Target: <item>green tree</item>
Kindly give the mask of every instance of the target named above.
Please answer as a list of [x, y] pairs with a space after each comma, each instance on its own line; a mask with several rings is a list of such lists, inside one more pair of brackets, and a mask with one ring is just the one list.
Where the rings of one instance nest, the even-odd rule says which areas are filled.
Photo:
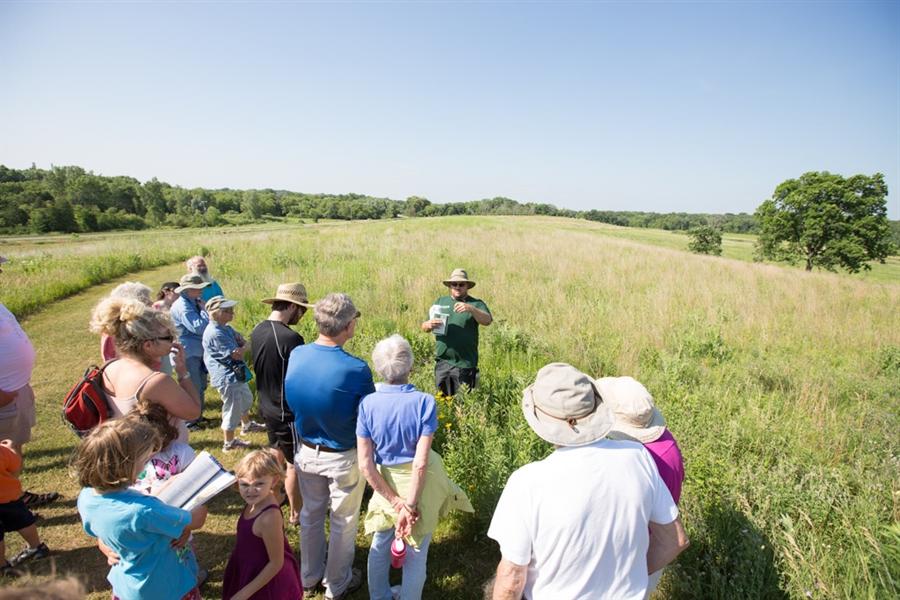
[[806, 271], [818, 267], [833, 271], [840, 267], [852, 272], [871, 269], [867, 261], [877, 260], [883, 263], [891, 251], [886, 206], [887, 187], [882, 174], [878, 173], [871, 176], [855, 175], [847, 178], [826, 172], [809, 172], [796, 179], [787, 180], [777, 187], [772, 197], [761, 204], [755, 214], [759, 228], [756, 258], [782, 260], [790, 262], [805, 261]]
[[691, 239], [688, 246], [692, 252], [719, 256], [722, 252], [722, 239], [721, 232], [716, 228], [709, 226], [700, 226], [689, 231], [689, 235]]

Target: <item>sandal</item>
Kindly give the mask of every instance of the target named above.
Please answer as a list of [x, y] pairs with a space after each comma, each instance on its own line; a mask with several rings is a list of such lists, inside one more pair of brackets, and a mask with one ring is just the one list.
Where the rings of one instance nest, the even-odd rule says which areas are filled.
[[26, 507], [31, 508], [39, 507], [50, 503], [59, 498], [59, 493], [55, 492], [43, 493], [39, 494], [28, 491], [25, 491], [19, 499], [24, 503]]

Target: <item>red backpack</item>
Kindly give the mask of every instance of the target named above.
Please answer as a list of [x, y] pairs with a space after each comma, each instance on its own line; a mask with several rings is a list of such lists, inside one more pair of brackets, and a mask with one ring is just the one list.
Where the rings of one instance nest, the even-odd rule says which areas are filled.
[[107, 366], [118, 359], [112, 359], [101, 366], [91, 365], [85, 372], [81, 380], [72, 387], [65, 398], [62, 414], [64, 422], [80, 437], [86, 436], [95, 427], [109, 418], [110, 413], [109, 400], [103, 386], [103, 373]]

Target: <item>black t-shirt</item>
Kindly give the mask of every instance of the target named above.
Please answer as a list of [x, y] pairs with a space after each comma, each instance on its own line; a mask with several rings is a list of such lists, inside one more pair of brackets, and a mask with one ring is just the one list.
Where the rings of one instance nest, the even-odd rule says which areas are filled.
[[257, 325], [252, 332], [250, 338], [253, 366], [256, 378], [260, 410], [263, 417], [280, 420], [284, 422], [293, 421], [294, 417], [284, 399], [283, 383], [289, 356], [294, 348], [305, 343], [303, 337], [286, 325], [279, 321], [265, 320]]

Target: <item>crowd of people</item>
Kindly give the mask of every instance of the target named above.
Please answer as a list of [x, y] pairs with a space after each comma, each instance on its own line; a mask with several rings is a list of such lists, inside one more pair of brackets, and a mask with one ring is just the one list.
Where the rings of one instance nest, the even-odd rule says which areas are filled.
[[[262, 302], [272, 307], [269, 316], [253, 328], [248, 340], [230, 326], [238, 303], [227, 297], [200, 255], [187, 260], [187, 272], [179, 282], [165, 282], [154, 297], [149, 286], [131, 282], [118, 286], [94, 308], [89, 327], [101, 337], [102, 384], [110, 400], [111, 415], [81, 442], [71, 465], [82, 488], [77, 504], [84, 528], [107, 559], [113, 597], [123, 600], [167, 598], [197, 600], [208, 573], [192, 542], [192, 533], [204, 526], [208, 510], [202, 505], [189, 511], [167, 505], [155, 496], [195, 459], [189, 433], [213, 424], [204, 414], [206, 389], [212, 384], [221, 399], [222, 452], [244, 451], [235, 471], [243, 507], [222, 584], [224, 599], [348, 598], [366, 582], [372, 600], [421, 599], [426, 582], [428, 552], [437, 523], [451, 510], [474, 511], [464, 491], [449, 478], [440, 455], [431, 446], [439, 424], [435, 397], [409, 383], [414, 356], [409, 341], [395, 334], [375, 344], [370, 364], [343, 349], [356, 332], [361, 313], [346, 293], [327, 293], [314, 303], [301, 283], [285, 283]], [[501, 556], [494, 578], [484, 586], [485, 598], [646, 598], [663, 570], [688, 544], [677, 508], [684, 472], [680, 450], [646, 387], [629, 377], [592, 378], [566, 363], [544, 366], [522, 396], [523, 417], [536, 434], [556, 448], [547, 458], [518, 468], [509, 479], [492, 516], [488, 536], [498, 542]], [[51, 553], [39, 539], [31, 506], [57, 498], [23, 491], [18, 479], [24, 445], [34, 424], [34, 397], [29, 384], [35, 351], [13, 315], [0, 304], [0, 437], [0, 533], [0, 552], [5, 531], [18, 531], [29, 546], [0, 567], [2, 575], [15, 576], [19, 564]], [[478, 331], [494, 320], [486, 303], [468, 293], [476, 283], [458, 268], [443, 283], [449, 293], [437, 298], [420, 330], [435, 335], [435, 389], [448, 396], [478, 386]], [[372, 535], [365, 576], [352, 563], [366, 484], [374, 491], [362, 517], [365, 534]], [[311, 310], [318, 336], [309, 343], [292, 328]], [[284, 533], [285, 523], [300, 527], [299, 562]], [[265, 430], [269, 447], [252, 450], [245, 434]], [[250, 418], [254, 403], [249, 381], [255, 380], [261, 424]], [[402, 568], [402, 585], [390, 586], [390, 567]]]

